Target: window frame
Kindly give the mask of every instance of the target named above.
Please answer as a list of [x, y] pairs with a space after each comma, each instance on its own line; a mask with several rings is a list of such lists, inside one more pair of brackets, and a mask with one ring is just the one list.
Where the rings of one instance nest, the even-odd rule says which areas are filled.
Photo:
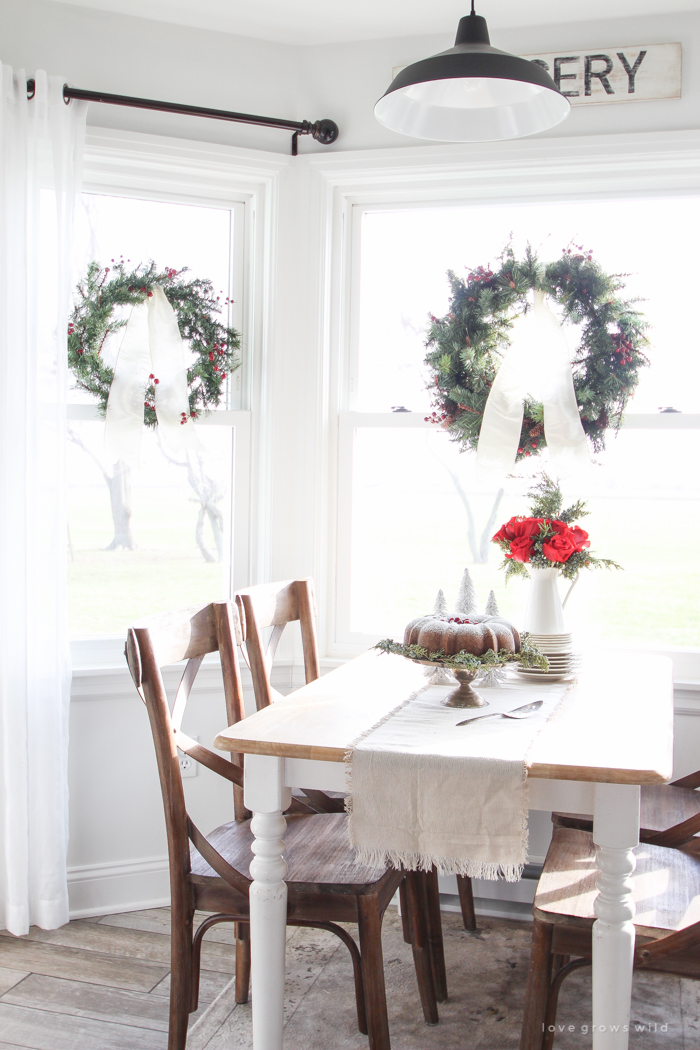
[[[242, 360], [230, 406], [204, 417], [198, 425], [229, 427], [232, 435], [231, 538], [229, 585], [231, 594], [265, 572], [268, 558], [269, 515], [264, 490], [270, 455], [269, 440], [259, 422], [265, 413], [266, 384], [260, 381], [269, 352], [269, 322], [266, 306], [275, 250], [271, 216], [275, 213], [278, 175], [288, 162], [286, 158], [226, 147], [99, 128], [87, 129], [82, 192], [221, 208], [232, 211], [231, 255], [232, 295], [235, 305], [230, 322], [242, 333]], [[123, 638], [121, 633], [71, 639], [71, 652], [75, 668], [123, 668]], [[71, 403], [68, 390], [67, 420], [99, 420], [97, 406]]]
[[[377, 640], [375, 636], [350, 634], [349, 627], [350, 534], [352, 507], [352, 438], [357, 427], [430, 427], [419, 415], [356, 412], [359, 315], [360, 222], [365, 211], [465, 204], [610, 199], [637, 197], [698, 195], [700, 191], [700, 131], [597, 137], [460, 146], [418, 147], [308, 160], [315, 178], [324, 186], [321, 220], [327, 232], [327, 249], [317, 274], [326, 301], [328, 336], [317, 352], [326, 359], [329, 377], [327, 415], [327, 471], [324, 491], [327, 544], [316, 574], [322, 578], [325, 609], [324, 652], [332, 661], [349, 658]], [[700, 429], [700, 414], [629, 414], [624, 424], [629, 427], [663, 429]], [[700, 649], [659, 649], [673, 658], [677, 682], [700, 682]]]

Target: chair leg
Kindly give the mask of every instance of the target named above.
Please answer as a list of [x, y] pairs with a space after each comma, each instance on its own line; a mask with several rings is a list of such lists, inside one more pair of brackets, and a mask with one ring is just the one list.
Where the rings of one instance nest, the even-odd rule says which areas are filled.
[[376, 896], [362, 895], [357, 898], [358, 906], [358, 925], [367, 1027], [369, 1039], [369, 1050], [390, 1050], [390, 1044], [381, 936], [382, 917]]
[[405, 875], [407, 901], [409, 909], [412, 934], [412, 947], [414, 962], [424, 1016], [427, 1024], [434, 1025], [438, 1023], [438, 1014], [426, 911], [425, 874], [420, 872], [408, 871]]
[[251, 959], [250, 950], [250, 927], [248, 922], [237, 922], [236, 927], [235, 997], [236, 1004], [244, 1004], [248, 1002], [249, 994]]
[[472, 932], [476, 931], [476, 920], [474, 906], [472, 883], [470, 877], [459, 875], [456, 876], [459, 897], [464, 926], [465, 930]]
[[410, 944], [412, 940], [410, 924], [410, 916], [406, 893], [406, 884], [404, 879], [399, 888], [399, 893], [401, 917], [404, 942]]
[[174, 900], [171, 911], [171, 976], [168, 1045], [168, 1050], [185, 1050], [187, 1035], [189, 1015], [191, 1011], [193, 986], [193, 924], [194, 912], [192, 908]]
[[440, 906], [438, 876], [436, 867], [430, 872], [424, 874], [424, 882], [426, 905], [426, 912], [431, 961], [436, 998], [438, 1002], [444, 1002], [448, 999], [441, 912]]
[[548, 1001], [552, 967], [552, 944], [553, 928], [551, 924], [544, 923], [534, 918], [531, 952], [529, 964], [523, 1023], [521, 1033], [520, 1050], [542, 1050], [544, 1029]]
[[341, 926], [335, 923], [318, 921], [293, 919], [294, 925], [325, 929], [341, 940], [349, 950], [353, 967], [358, 1024], [359, 1031], [364, 1035], [368, 1034], [366, 1015], [361, 956], [355, 940], [350, 933]]
[[[552, 1050], [554, 1039], [558, 999], [562, 983], [571, 972], [583, 966], [591, 965], [591, 960], [586, 958], [578, 958], [569, 963], [570, 956], [554, 955], [554, 976], [551, 982], [550, 986], [544, 1023], [544, 1035], [542, 1045], [542, 1050]], [[556, 959], [565, 959], [566, 961], [559, 969], [556, 965]]]

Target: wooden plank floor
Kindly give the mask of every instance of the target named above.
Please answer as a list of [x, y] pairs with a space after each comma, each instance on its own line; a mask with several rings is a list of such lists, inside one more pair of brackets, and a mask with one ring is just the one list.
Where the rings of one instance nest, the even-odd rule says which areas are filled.
[[[0, 1050], [8, 1047], [41, 1050], [156, 1050], [167, 1047], [169, 980], [169, 909], [158, 909], [71, 922], [59, 930], [45, 931], [34, 927], [26, 937], [17, 938], [0, 932]], [[192, 1025], [228, 984], [235, 970], [234, 929], [223, 924], [209, 933], [203, 947], [199, 1011], [191, 1016]]]
[[[54, 932], [35, 929], [20, 939], [0, 932], [0, 1050], [166, 1050], [169, 983], [169, 910], [164, 908], [74, 921]], [[430, 1028], [423, 1025], [409, 946], [403, 942], [400, 921], [394, 909], [389, 909], [384, 922], [383, 943], [392, 1050], [518, 1050], [532, 924], [481, 918], [477, 935], [466, 934], [457, 915], [443, 914], [449, 998], [440, 1008], [440, 1025]], [[285, 1050], [367, 1050], [367, 1039], [357, 1031], [350, 960], [344, 947], [331, 934], [311, 929], [289, 928], [285, 993]], [[231, 985], [235, 954], [233, 925], [214, 926], [204, 941], [200, 1010], [192, 1015], [188, 1050], [252, 1050], [250, 1005], [236, 1006]], [[696, 1050], [700, 1044], [700, 983], [654, 974], [636, 975], [630, 1050]], [[577, 1031], [556, 1036], [555, 1050], [585, 1050], [590, 1040], [590, 973], [583, 969], [564, 984], [557, 1021]]]

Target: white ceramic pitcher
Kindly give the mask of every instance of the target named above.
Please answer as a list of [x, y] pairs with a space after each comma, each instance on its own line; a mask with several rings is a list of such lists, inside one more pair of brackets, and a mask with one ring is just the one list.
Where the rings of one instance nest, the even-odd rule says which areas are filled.
[[563, 608], [558, 589], [559, 570], [555, 568], [537, 568], [530, 565], [531, 582], [524, 622], [524, 630], [536, 634], [560, 634], [565, 632]]

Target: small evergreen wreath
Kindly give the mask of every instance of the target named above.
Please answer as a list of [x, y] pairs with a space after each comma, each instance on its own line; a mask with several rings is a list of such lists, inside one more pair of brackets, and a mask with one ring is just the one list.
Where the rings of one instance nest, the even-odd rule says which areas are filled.
[[[107, 337], [125, 326], [128, 318], [114, 316], [117, 307], [138, 305], [146, 301], [157, 285], [162, 288], [175, 312], [181, 336], [198, 358], [187, 371], [189, 411], [192, 419], [198, 418], [203, 410], [217, 407], [223, 398], [225, 380], [240, 364], [240, 337], [237, 331], [220, 323], [215, 316], [232, 300], [214, 295], [212, 281], [202, 279], [182, 280], [188, 268], [158, 270], [153, 261], [127, 271], [122, 258], [109, 267], [102, 267], [96, 262], [90, 262], [85, 278], [77, 285], [77, 300], [68, 324], [68, 363], [79, 387], [96, 397], [101, 415], [105, 415], [114, 369], [104, 362], [101, 353]], [[144, 425], [156, 428], [155, 389], [158, 378], [152, 374], [144, 390]]]
[[[509, 339], [514, 318], [530, 309], [528, 291], [539, 289], [562, 308], [564, 323], [582, 324], [581, 338], [572, 363], [573, 381], [583, 429], [595, 453], [605, 450], [605, 429], [619, 429], [625, 407], [639, 381], [638, 370], [649, 363], [641, 348], [648, 346], [647, 323], [635, 306], [636, 300], [625, 300], [616, 294], [625, 286], [621, 275], [608, 275], [581, 246], [570, 245], [557, 261], [543, 265], [528, 244], [523, 261], [516, 260], [510, 244], [500, 256], [501, 267], [495, 271], [481, 267], [468, 272], [466, 280], [448, 271], [451, 293], [448, 315], [439, 319], [431, 314], [426, 343], [428, 351], [425, 361], [431, 372], [432, 414], [425, 419], [443, 426], [464, 451], [477, 448], [485, 406]], [[542, 405], [527, 399], [516, 460], [539, 454], [546, 445]]]

